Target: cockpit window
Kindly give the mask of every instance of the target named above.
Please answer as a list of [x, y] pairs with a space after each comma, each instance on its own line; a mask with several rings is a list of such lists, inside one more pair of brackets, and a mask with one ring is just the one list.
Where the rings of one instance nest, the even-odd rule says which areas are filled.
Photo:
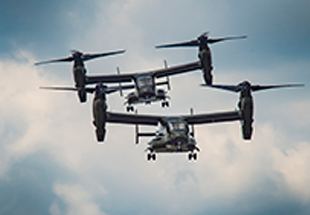
[[148, 86], [152, 86], [153, 84], [153, 78], [150, 76], [141, 76], [143, 77], [138, 77], [137, 80], [137, 84], [139, 88], [141, 87]]
[[169, 122], [168, 124], [169, 128], [171, 131], [174, 130], [187, 130], [188, 126], [187, 128], [187, 124], [181, 121], [172, 121], [174, 122]]

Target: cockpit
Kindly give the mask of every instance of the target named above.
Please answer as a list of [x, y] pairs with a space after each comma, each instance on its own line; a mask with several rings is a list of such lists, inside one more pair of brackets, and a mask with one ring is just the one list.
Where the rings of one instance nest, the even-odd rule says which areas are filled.
[[167, 128], [169, 132], [174, 131], [180, 131], [185, 132], [187, 133], [189, 129], [188, 130], [188, 126], [187, 123], [182, 120], [172, 120], [167, 123]]
[[145, 76], [143, 76], [137, 77], [136, 82], [138, 88], [149, 87], [153, 87], [154, 83], [153, 77], [149, 75]]

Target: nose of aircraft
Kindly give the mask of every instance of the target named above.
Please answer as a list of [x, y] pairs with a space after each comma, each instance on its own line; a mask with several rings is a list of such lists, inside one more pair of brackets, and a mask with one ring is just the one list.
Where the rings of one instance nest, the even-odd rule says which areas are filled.
[[152, 87], [148, 86], [143, 86], [145, 87], [141, 87], [140, 90], [140, 95], [144, 96], [145, 98], [147, 96], [148, 97], [152, 96], [154, 94], [154, 90], [153, 92]]

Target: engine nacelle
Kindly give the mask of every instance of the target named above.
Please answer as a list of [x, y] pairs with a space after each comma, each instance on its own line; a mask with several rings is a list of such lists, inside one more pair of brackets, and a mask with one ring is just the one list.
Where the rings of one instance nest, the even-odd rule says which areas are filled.
[[212, 64], [211, 53], [209, 49], [202, 49], [204, 50], [200, 50], [199, 53], [198, 57], [199, 57], [203, 72], [203, 76], [206, 84], [211, 86], [213, 77], [211, 73], [213, 68]]
[[83, 103], [87, 101], [87, 96], [85, 88], [83, 88], [78, 91], [78, 96], [81, 103]]
[[241, 124], [242, 128], [243, 139], [248, 140], [252, 139], [251, 138], [253, 129], [252, 124], [254, 120], [253, 119], [253, 98], [250, 96], [246, 96], [248, 97], [241, 97], [239, 102], [238, 104], [239, 108], [242, 112], [242, 117]]
[[105, 130], [106, 118], [106, 114], [107, 106], [104, 98], [95, 98], [93, 102], [93, 116], [94, 120], [93, 123], [96, 128], [96, 133], [97, 139], [99, 142], [103, 142], [105, 137], [106, 129]]
[[74, 75], [75, 87], [79, 88], [78, 95], [79, 98], [82, 103], [86, 102], [87, 98], [86, 92], [85, 89], [85, 77], [86, 71], [84, 67], [82, 66], [75, 66], [73, 70]]
[[240, 123], [242, 124], [242, 129], [243, 139], [246, 140], [251, 140], [252, 133], [253, 129], [252, 124], [253, 121], [247, 122], [249, 121], [244, 120]]

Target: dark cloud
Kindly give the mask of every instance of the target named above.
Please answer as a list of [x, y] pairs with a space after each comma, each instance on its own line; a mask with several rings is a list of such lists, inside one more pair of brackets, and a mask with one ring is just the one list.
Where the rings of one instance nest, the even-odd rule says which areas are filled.
[[247, 41], [238, 43], [240, 45], [240, 49], [235, 50], [244, 59], [239, 59], [243, 66], [252, 66], [262, 68], [267, 66], [270, 64], [275, 65], [285, 61], [308, 61], [310, 54], [309, 38], [310, 36], [310, 25], [308, 21], [310, 19], [310, 15], [305, 11], [309, 11], [310, 5], [308, 1], [300, 1], [296, 2], [290, 1], [255, 1], [253, 2], [236, 1], [232, 2], [227, 2], [230, 12], [230, 16], [227, 24], [233, 32], [240, 31], [248, 35]]
[[[0, 8], [0, 20], [2, 20], [0, 28], [0, 35], [1, 55], [8, 54], [13, 50], [22, 49], [26, 49], [31, 52], [42, 57], [47, 52], [51, 54], [59, 53], [59, 50], [65, 49], [64, 50], [69, 51], [70, 47], [70, 39], [75, 35], [79, 35], [84, 33], [82, 29], [87, 30], [87, 26], [90, 25], [93, 19], [92, 7], [96, 7], [92, 3], [88, 3], [83, 1], [77, 1], [73, 4], [68, 1], [40, 1], [36, 0], [26, 1], [16, 0], [18, 1], [2, 1]], [[84, 26], [80, 31], [80, 26]]]
[[57, 200], [57, 196], [53, 192], [52, 188], [55, 180], [60, 175], [64, 175], [62, 168], [50, 160], [50, 154], [41, 151], [19, 160], [14, 164], [4, 180], [1, 180], [0, 187], [1, 192], [0, 199], [0, 214], [49, 214], [49, 209], [53, 201]]
[[1, 52], [8, 52], [13, 49], [22, 48], [39, 48], [38, 43], [42, 45], [44, 41], [47, 44], [57, 44], [62, 37], [66, 37], [64, 32], [62, 20], [63, 14], [61, 1], [47, 1], [45, 2], [33, 0], [34, 1], [3, 1], [0, 8], [1, 20], [6, 20], [2, 24], [0, 29], [1, 35], [1, 44], [2, 48]]

